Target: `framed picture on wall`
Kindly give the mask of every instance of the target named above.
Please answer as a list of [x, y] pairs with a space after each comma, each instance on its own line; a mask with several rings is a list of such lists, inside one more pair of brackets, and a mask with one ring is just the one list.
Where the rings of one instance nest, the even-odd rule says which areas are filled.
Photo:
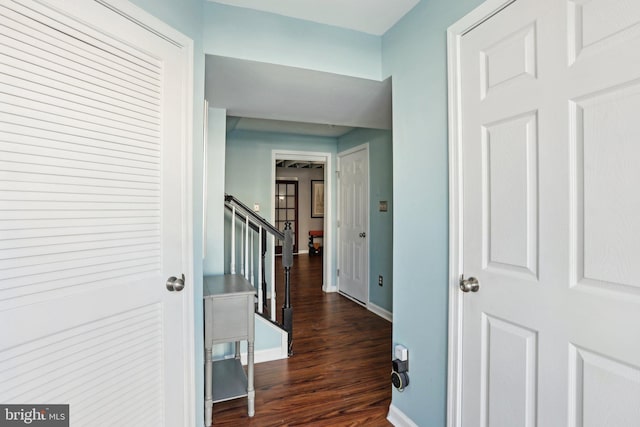
[[311, 218], [320, 218], [324, 217], [324, 180], [311, 180]]

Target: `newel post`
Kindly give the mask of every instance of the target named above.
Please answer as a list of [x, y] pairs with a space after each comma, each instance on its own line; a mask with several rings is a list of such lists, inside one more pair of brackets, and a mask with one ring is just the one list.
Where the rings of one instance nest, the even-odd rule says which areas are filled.
[[290, 356], [293, 354], [292, 349], [292, 342], [293, 310], [291, 306], [290, 293], [290, 271], [293, 264], [293, 255], [292, 232], [291, 225], [288, 221], [285, 225], [282, 259], [282, 264], [284, 268], [285, 278], [285, 298], [282, 313], [283, 325], [288, 334], [288, 352]]

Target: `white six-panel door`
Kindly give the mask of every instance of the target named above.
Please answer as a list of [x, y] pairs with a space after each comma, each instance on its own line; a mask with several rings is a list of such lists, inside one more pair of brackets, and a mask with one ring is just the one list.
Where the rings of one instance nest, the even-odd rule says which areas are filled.
[[462, 158], [462, 272], [466, 277], [473, 276], [479, 280], [480, 291], [463, 294], [461, 426], [519, 427], [546, 426], [637, 427], [640, 423], [640, 219], [640, 114], [640, 2], [620, 0], [518, 0], [462, 36], [460, 59]]
[[355, 147], [357, 148], [339, 154], [339, 250], [338, 255], [339, 281], [339, 291], [359, 301], [364, 304], [368, 304], [369, 270], [369, 247], [368, 242], [369, 224], [369, 192], [368, 147]]
[[189, 121], [186, 116], [187, 94], [191, 92], [188, 73], [191, 56], [188, 38], [175, 34], [187, 46], [165, 38], [94, 1], [0, 1], [0, 231], [0, 403], [43, 404], [70, 404], [71, 426], [183, 426], [191, 413], [189, 366], [194, 354], [184, 314], [194, 298], [191, 289], [169, 293], [164, 285], [168, 277], [191, 272], [186, 227], [185, 162]]

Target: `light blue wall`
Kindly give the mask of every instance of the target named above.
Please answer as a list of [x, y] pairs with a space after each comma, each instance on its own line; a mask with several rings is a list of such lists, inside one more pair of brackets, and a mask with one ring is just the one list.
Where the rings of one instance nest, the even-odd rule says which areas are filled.
[[205, 12], [204, 51], [209, 54], [283, 65], [371, 79], [380, 79], [381, 63], [381, 38], [351, 30], [285, 17], [278, 15], [209, 2], [205, 2]]
[[203, 224], [202, 211], [202, 168], [203, 134], [204, 70], [204, 55], [202, 45], [202, 16], [203, 0], [132, 0], [130, 1], [184, 34], [194, 41], [194, 61], [193, 152], [193, 185], [194, 271], [193, 284], [194, 288], [195, 308], [194, 318], [195, 326], [195, 373], [196, 377], [195, 404], [196, 424], [204, 425], [204, 416], [202, 408], [204, 407], [203, 333], [202, 286], [202, 228]]
[[403, 393], [393, 391], [393, 404], [420, 426], [444, 426], [446, 418], [448, 271], [448, 173], [446, 28], [480, 4], [482, 0], [422, 0], [408, 15], [383, 36], [383, 76], [393, 76], [394, 228], [394, 304], [393, 342], [405, 344], [409, 349], [411, 383]]
[[209, 108], [208, 114], [207, 143], [207, 184], [205, 234], [206, 238], [205, 255], [203, 262], [203, 275], [219, 275], [225, 273], [223, 235], [224, 237], [224, 197], [225, 167], [226, 133], [226, 109]]
[[[392, 255], [393, 235], [393, 216], [392, 139], [391, 131], [367, 129], [357, 129], [338, 139], [338, 153], [345, 151], [365, 143], [369, 143], [370, 207], [370, 232], [369, 236], [370, 246], [369, 275], [370, 279], [369, 288], [369, 296], [370, 302], [390, 312], [392, 311], [393, 291], [393, 259]], [[388, 212], [379, 212], [379, 201], [388, 201]], [[378, 284], [378, 275], [383, 275], [384, 281], [382, 288]]]

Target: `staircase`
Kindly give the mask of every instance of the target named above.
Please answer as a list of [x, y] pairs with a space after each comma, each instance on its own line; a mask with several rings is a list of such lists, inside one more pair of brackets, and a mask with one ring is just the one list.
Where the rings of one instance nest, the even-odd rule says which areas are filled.
[[[245, 204], [232, 195], [225, 194], [225, 207], [230, 215], [230, 239], [229, 243], [230, 263], [229, 270], [230, 274], [241, 274], [256, 290], [256, 313], [287, 332], [288, 338], [288, 353], [290, 357], [293, 353], [292, 348], [293, 311], [290, 295], [291, 290], [290, 271], [293, 264], [293, 255], [292, 232], [290, 223], [285, 223], [285, 229], [281, 232], [266, 220], [258, 215]], [[273, 254], [277, 240], [282, 241], [282, 250], [281, 265], [284, 276], [284, 303], [279, 316], [276, 307], [276, 287], [275, 280], [270, 285], [266, 278], [266, 255], [270, 247]]]

